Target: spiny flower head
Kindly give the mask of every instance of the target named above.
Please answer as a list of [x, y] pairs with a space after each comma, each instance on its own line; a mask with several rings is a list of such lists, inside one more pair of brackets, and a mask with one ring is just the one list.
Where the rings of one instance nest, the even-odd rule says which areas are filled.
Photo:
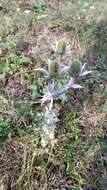
[[59, 40], [56, 44], [56, 53], [60, 54], [58, 55], [63, 55], [65, 53], [66, 47], [66, 42], [63, 40]]
[[72, 77], [76, 78], [88, 75], [88, 74], [92, 73], [92, 71], [88, 71], [86, 68], [86, 63], [82, 65], [82, 63], [78, 60], [73, 60], [75, 61], [70, 61], [72, 62], [68, 65], [70, 66], [66, 66], [66, 73], [67, 73]]
[[49, 106], [51, 111], [53, 104], [54, 97], [55, 99], [58, 95], [56, 89], [55, 91], [55, 86], [54, 82], [50, 84], [49, 84], [46, 86], [44, 94], [41, 100], [41, 104], [44, 104], [46, 102], [50, 102], [50, 106]]

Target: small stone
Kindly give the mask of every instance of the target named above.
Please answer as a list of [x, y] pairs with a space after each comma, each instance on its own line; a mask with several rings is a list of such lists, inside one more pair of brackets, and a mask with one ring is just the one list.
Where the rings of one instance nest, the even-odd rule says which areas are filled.
[[25, 10], [24, 13], [28, 14], [32, 11], [28, 9], [29, 10]]

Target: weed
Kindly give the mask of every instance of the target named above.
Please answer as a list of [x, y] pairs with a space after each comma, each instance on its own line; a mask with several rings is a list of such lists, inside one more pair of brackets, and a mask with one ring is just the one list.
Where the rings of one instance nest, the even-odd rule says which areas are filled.
[[33, 4], [31, 8], [32, 11], [38, 13], [46, 13], [47, 11], [47, 6], [41, 1], [37, 1], [37, 3]]
[[0, 117], [0, 142], [2, 142], [9, 138], [13, 135], [13, 131], [10, 120], [1, 116]]

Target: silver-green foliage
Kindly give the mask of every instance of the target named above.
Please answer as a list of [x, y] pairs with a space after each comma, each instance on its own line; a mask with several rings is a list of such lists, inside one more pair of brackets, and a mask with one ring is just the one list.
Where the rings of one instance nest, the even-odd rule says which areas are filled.
[[[57, 55], [54, 60], [48, 60], [47, 63], [47, 69], [41, 68], [37, 68], [36, 71], [43, 73], [43, 77], [45, 78], [46, 82], [44, 93], [41, 100], [41, 105], [45, 104], [45, 110], [46, 110], [43, 114], [43, 118], [44, 122], [43, 126], [40, 132], [41, 136], [41, 144], [44, 148], [49, 142], [54, 142], [55, 131], [57, 126], [58, 118], [58, 114], [54, 109], [54, 100], [56, 99], [60, 99], [60, 97], [64, 95], [67, 91], [75, 89], [80, 89], [84, 87], [76, 83], [80, 78], [86, 76], [86, 75], [91, 73], [93, 71], [90, 71], [86, 70], [86, 63], [84, 64], [82, 64], [80, 60], [76, 59], [71, 61], [66, 65], [62, 64], [60, 59], [63, 55], [65, 51], [66, 47], [66, 43], [63, 41], [59, 41], [56, 46], [55, 50], [55, 54]], [[62, 86], [59, 89], [57, 85], [57, 84], [60, 78], [61, 78], [66, 75], [68, 80], [64, 82]]]
[[44, 121], [44, 123], [40, 132], [41, 138], [41, 143], [42, 147], [46, 147], [48, 143], [51, 143], [51, 145], [54, 141], [55, 136], [53, 135], [55, 135], [55, 131], [57, 127], [58, 117], [58, 112], [55, 111], [57, 110], [49, 110], [47, 107], [46, 110], [43, 115]]

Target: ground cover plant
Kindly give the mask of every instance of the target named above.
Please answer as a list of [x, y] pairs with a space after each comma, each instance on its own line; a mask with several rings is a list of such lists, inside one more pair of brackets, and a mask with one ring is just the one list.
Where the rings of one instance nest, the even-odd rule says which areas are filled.
[[57, 0], [53, 1], [49, 0], [16, 0], [4, 0], [0, 0], [0, 190], [107, 190], [107, 94], [107, 25], [107, 18], [106, 14], [107, 10], [106, 0], [102, 1], [96, 0], [74, 0], [70, 1], [66, 0]]

